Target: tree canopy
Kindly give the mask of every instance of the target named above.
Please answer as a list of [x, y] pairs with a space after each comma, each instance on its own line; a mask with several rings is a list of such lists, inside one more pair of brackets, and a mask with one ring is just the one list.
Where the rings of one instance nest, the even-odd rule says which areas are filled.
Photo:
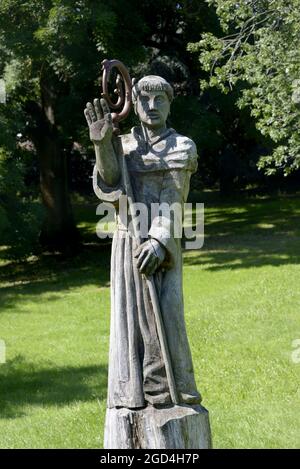
[[[254, 0], [248, 1], [212, 0], [54, 0], [2, 0], [0, 4], [0, 79], [4, 78], [7, 94], [6, 104], [0, 104], [0, 236], [7, 232], [23, 245], [26, 232], [32, 240], [35, 230], [40, 230], [40, 242], [46, 249], [63, 250], [79, 243], [70, 198], [70, 189], [88, 191], [94, 157], [82, 111], [87, 101], [100, 95], [101, 62], [105, 58], [116, 58], [128, 65], [132, 77], [139, 78], [145, 74], [160, 74], [174, 85], [176, 97], [173, 104], [170, 125], [196, 141], [200, 156], [199, 173], [193, 180], [194, 187], [211, 186], [219, 182], [222, 191], [231, 192], [235, 186], [244, 187], [253, 181], [261, 180], [256, 167], [257, 161], [270, 175], [279, 169], [287, 174], [299, 167], [299, 137], [297, 130], [299, 114], [297, 89], [299, 76], [299, 17], [298, 0], [292, 0], [288, 6], [281, 0]], [[30, 202], [37, 199], [38, 185], [44, 208], [44, 222], [31, 213]], [[121, 129], [126, 132], [135, 121], [132, 114]]]
[[[6, 107], [1, 107], [3, 134], [13, 136], [14, 142], [2, 142], [2, 148], [15, 154], [20, 142], [17, 135], [22, 139], [21, 143], [32, 142], [36, 151], [40, 173], [41, 192], [46, 212], [40, 238], [45, 247], [59, 250], [77, 243], [77, 235], [69, 198], [68, 175], [69, 156], [75, 142], [85, 143], [83, 129], [82, 109], [86, 100], [96, 93], [102, 60], [105, 55], [112, 56], [116, 55], [129, 64], [142, 58], [144, 53], [140, 37], [144, 30], [144, 24], [140, 15], [136, 13], [137, 1], [127, 2], [92, 0], [41, 0], [24, 2], [20, 0], [3, 0], [0, 5], [0, 74], [5, 80], [8, 97]], [[126, 47], [124, 47], [124, 35], [126, 39]]]
[[292, 0], [288, 2], [282, 0], [206, 0], [216, 10], [222, 30], [221, 35], [210, 32], [202, 34], [200, 41], [189, 44], [190, 51], [199, 53], [200, 63], [209, 76], [201, 82], [203, 88], [209, 87], [219, 87], [224, 93], [237, 86], [240, 90], [238, 104], [240, 108], [249, 107], [260, 132], [271, 139], [273, 143], [273, 153], [261, 157], [259, 165], [269, 175], [281, 169], [286, 175], [300, 168], [300, 142], [299, 127], [300, 111], [299, 107], [300, 69], [300, 0]]

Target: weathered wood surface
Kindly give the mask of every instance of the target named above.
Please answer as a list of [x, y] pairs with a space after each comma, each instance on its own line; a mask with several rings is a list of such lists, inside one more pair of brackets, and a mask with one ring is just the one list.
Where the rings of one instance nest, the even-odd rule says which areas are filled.
[[[94, 189], [100, 199], [113, 204], [112, 209], [116, 210], [117, 229], [113, 236], [111, 266], [111, 322], [107, 409], [105, 435], [105, 448], [128, 449], [132, 448], [155, 449], [202, 449], [211, 447], [211, 437], [207, 410], [200, 406], [201, 398], [196, 386], [191, 354], [185, 325], [182, 280], [181, 221], [189, 190], [191, 175], [197, 171], [197, 148], [192, 140], [167, 127], [167, 119], [174, 93], [170, 84], [162, 77], [150, 75], [138, 81], [132, 89], [132, 99], [140, 124], [129, 133], [118, 137], [113, 137], [112, 115], [106, 101], [95, 99], [93, 104], [88, 102], [85, 113], [96, 155], [96, 168], [94, 174]], [[122, 210], [121, 195], [126, 192], [130, 210], [135, 203], [139, 203], [138, 210], [145, 213], [142, 217], [133, 216], [133, 237], [126, 210]], [[152, 213], [153, 204], [170, 208], [162, 213]], [[178, 210], [174, 215], [174, 203]]]
[[208, 449], [212, 447], [211, 436], [208, 411], [203, 407], [199, 405], [195, 406], [185, 406], [184, 405], [165, 408], [157, 408], [150, 406], [139, 410], [135, 410], [124, 408], [108, 408], [106, 416], [104, 448], [108, 449]]

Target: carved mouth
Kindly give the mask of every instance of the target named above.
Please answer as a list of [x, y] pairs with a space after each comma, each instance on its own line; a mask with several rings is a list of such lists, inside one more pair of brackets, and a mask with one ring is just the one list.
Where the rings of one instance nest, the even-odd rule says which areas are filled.
[[153, 112], [152, 114], [152, 112], [147, 114], [150, 119], [156, 119], [160, 117], [158, 113]]

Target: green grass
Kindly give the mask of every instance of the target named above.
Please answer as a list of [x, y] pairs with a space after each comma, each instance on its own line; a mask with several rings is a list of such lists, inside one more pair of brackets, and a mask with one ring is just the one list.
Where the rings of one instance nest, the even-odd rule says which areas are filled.
[[[214, 448], [294, 448], [300, 446], [299, 384], [300, 366], [291, 362], [292, 341], [300, 337], [300, 197], [263, 198], [226, 202], [214, 199], [207, 198], [205, 214], [205, 246], [199, 251], [189, 251], [184, 254], [184, 287], [186, 318], [198, 386], [203, 396], [203, 403], [210, 411]], [[0, 365], [0, 448], [98, 448], [102, 445], [106, 398], [109, 327], [109, 253], [107, 247], [97, 243], [93, 233], [96, 220], [93, 206], [81, 204], [77, 208], [77, 214], [86, 242], [84, 251], [72, 261], [47, 255], [21, 263], [0, 261], [0, 338], [6, 341], [8, 363]]]

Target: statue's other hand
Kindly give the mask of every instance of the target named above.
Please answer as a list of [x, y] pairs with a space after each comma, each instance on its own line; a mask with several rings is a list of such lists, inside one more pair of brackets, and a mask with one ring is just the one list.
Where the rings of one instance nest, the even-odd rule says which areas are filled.
[[135, 254], [134, 257], [137, 258], [137, 266], [140, 272], [148, 277], [154, 274], [156, 270], [160, 267], [165, 258], [165, 249], [157, 240], [153, 239], [149, 239], [149, 240], [140, 245]]
[[109, 108], [105, 100], [102, 98], [101, 100], [95, 99], [93, 103], [88, 102], [84, 111], [84, 114], [89, 127], [91, 141], [95, 144], [102, 142], [110, 141], [112, 136], [113, 130], [111, 112], [110, 114]]

